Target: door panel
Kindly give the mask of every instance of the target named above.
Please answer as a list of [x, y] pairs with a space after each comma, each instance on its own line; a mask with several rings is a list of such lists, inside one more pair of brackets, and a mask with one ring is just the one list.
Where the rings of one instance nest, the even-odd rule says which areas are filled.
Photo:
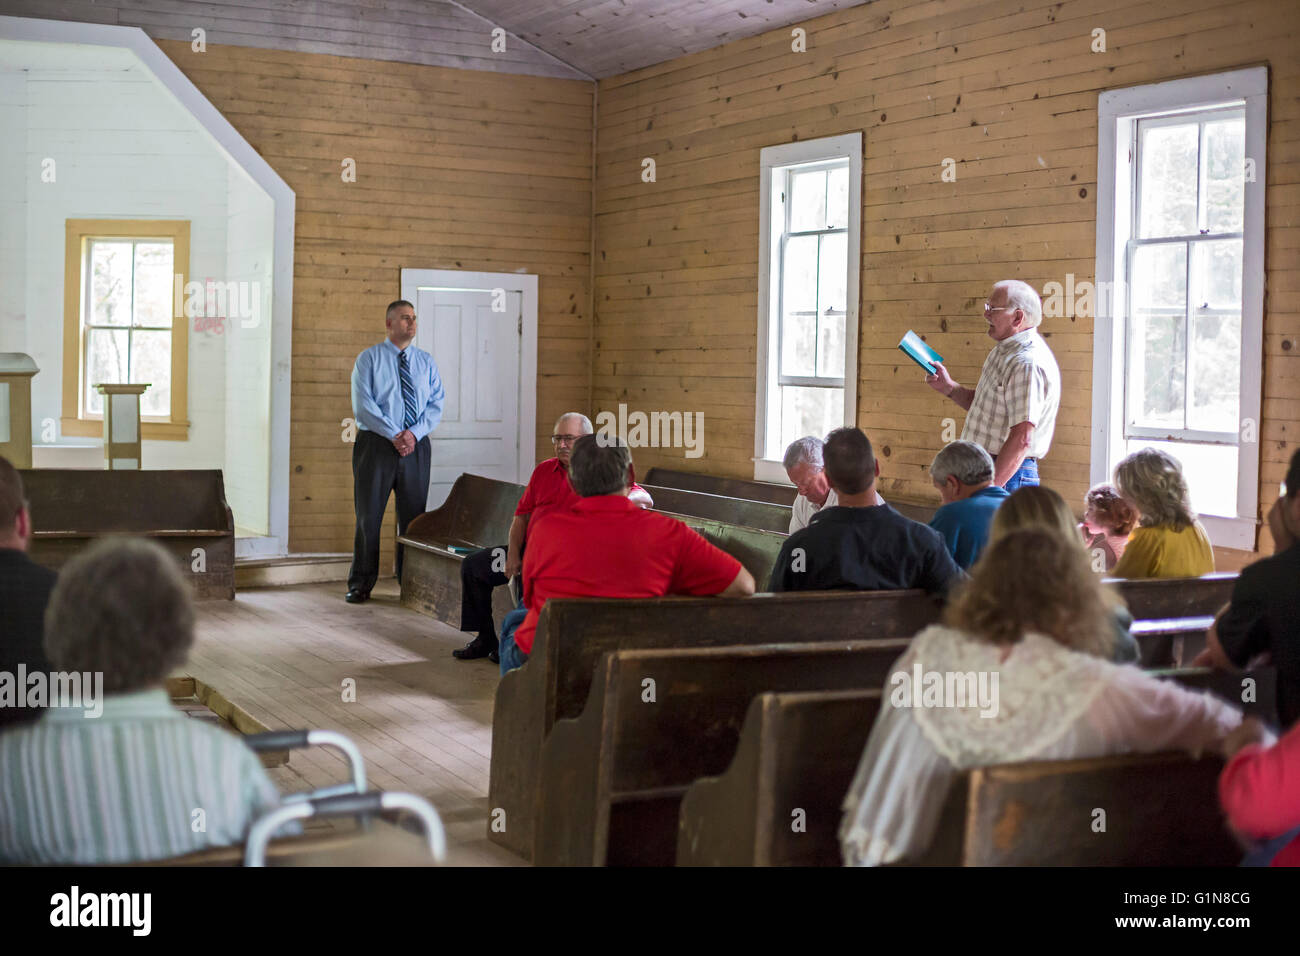
[[517, 292], [506, 293], [504, 313], [491, 311], [491, 290], [419, 288], [415, 304], [418, 318], [417, 345], [430, 351], [439, 367], [446, 393], [442, 423], [431, 434], [432, 454], [431, 477], [427, 508], [440, 507], [458, 475], [466, 471], [507, 481], [516, 481], [519, 468], [518, 440], [521, 295]]

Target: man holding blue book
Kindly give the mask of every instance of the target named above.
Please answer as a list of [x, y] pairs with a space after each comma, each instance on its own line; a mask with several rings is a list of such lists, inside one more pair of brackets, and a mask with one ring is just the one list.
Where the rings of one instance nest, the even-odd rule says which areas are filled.
[[981, 445], [994, 459], [994, 484], [1012, 492], [1023, 485], [1039, 485], [1038, 460], [1049, 451], [1061, 395], [1060, 370], [1053, 353], [1037, 329], [1042, 320], [1041, 300], [1033, 288], [1021, 280], [1004, 280], [996, 283], [983, 309], [989, 335], [997, 343], [986, 358], [976, 388], [963, 387], [952, 378], [940, 360], [931, 361], [935, 373], [926, 376], [926, 383], [968, 411], [960, 439]]

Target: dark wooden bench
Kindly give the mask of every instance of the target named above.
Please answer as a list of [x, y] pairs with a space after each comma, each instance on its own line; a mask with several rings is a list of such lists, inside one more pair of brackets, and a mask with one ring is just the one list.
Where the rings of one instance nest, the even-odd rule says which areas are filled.
[[[505, 544], [523, 486], [467, 473], [458, 477], [442, 507], [415, 517], [397, 543], [405, 548], [401, 586], [401, 604], [454, 626], [460, 626], [460, 565], [469, 551]], [[670, 514], [702, 534], [709, 541], [737, 558], [755, 577], [760, 587], [766, 583], [784, 538], [784, 527], [779, 533], [692, 514]], [[695, 496], [694, 509], [726, 512], [729, 506], [734, 514], [741, 517], [762, 516], [765, 507], [739, 501], [732, 505], [705, 507], [702, 495]], [[493, 608], [498, 625], [513, 607], [507, 588], [497, 588], [493, 595]], [[676, 503], [690, 503], [678, 496]]]
[[575, 599], [549, 601], [540, 615], [530, 660], [521, 668], [507, 674], [498, 686], [494, 707], [489, 807], [504, 809], [508, 823], [503, 833], [488, 829], [490, 838], [527, 858], [532, 859], [542, 743], [556, 720], [577, 717], [585, 706], [596, 667], [603, 654], [614, 650], [796, 642], [909, 637], [938, 617], [939, 605], [920, 591], [895, 592], [829, 592], [771, 595], [745, 599], [688, 598], [678, 597], [645, 600]]
[[1135, 620], [1132, 630], [1140, 645], [1142, 654], [1140, 663], [1145, 667], [1187, 666], [1205, 646], [1207, 631], [1218, 611], [1229, 602], [1238, 576], [1235, 572], [1211, 574], [1196, 578], [1128, 580], [1107, 578], [1107, 584], [1119, 591]]
[[122, 471], [63, 469], [32, 469], [21, 471], [34, 529], [29, 552], [35, 562], [56, 570], [98, 538], [119, 534], [150, 538], [172, 554], [198, 600], [235, 598], [234, 569], [235, 545], [233, 516], [225, 497], [221, 470], [154, 470]]
[[656, 510], [676, 514], [716, 520], [735, 525], [784, 534], [788, 533], [792, 510], [790, 506], [749, 499], [731, 497], [647, 484], [642, 486], [653, 498]]
[[[753, 700], [747, 713], [734, 760], [722, 775], [695, 781], [681, 803], [677, 849], [678, 865], [738, 865], [743, 866], [840, 865], [839, 829], [843, 803], [882, 700], [879, 689], [851, 692], [764, 693]], [[1259, 693], [1257, 704], [1242, 704], [1239, 692], [1242, 675], [1196, 669], [1156, 673], [1192, 688], [1209, 690], [1267, 721], [1276, 713], [1276, 674], [1270, 667], [1251, 672]], [[961, 856], [966, 790], [955, 787], [956, 806], [947, 807], [935, 848], [924, 859], [929, 862], [954, 862]], [[802, 809], [802, 832], [792, 829], [792, 813]], [[1213, 810], [1218, 804], [1212, 787], [1207, 797]], [[1114, 799], [1095, 804], [1111, 811]], [[1178, 822], [1178, 833], [1196, 833]]]
[[577, 719], [556, 721], [543, 747], [536, 863], [543, 865], [672, 865], [675, 858], [680, 801], [690, 784], [699, 777], [723, 771], [735, 754], [743, 720], [752, 698], [766, 690], [784, 690], [880, 687], [908, 639], [811, 644], [624, 651], [604, 655], [584, 710]]
[[[752, 500], [792, 506], [797, 493], [793, 486], [738, 478], [717, 476], [652, 467], [646, 475], [646, 481], [654, 485], [734, 498], [746, 498]], [[891, 506], [907, 517], [927, 524], [932, 519], [937, 506], [929, 502], [908, 500], [892, 497], [881, 490], [881, 494]]]
[[[454, 549], [476, 549], [506, 544], [515, 509], [524, 491], [524, 486], [463, 472], [457, 479], [442, 506], [418, 516], [409, 523], [406, 534], [398, 537], [397, 542], [405, 548], [401, 582], [401, 604], [454, 626], [459, 626], [461, 597], [460, 566], [466, 552]], [[493, 597], [493, 606], [498, 624], [514, 606], [506, 588], [496, 588]]]

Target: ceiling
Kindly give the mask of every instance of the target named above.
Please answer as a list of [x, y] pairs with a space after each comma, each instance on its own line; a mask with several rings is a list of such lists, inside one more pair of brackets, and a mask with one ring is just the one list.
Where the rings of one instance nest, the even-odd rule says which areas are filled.
[[870, 0], [543, 0], [460, 0], [455, 4], [488, 20], [595, 79], [609, 77], [789, 25], [862, 4]]

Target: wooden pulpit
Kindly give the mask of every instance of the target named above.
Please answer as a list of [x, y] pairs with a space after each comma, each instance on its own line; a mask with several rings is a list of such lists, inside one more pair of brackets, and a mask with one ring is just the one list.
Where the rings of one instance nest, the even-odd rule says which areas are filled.
[[95, 384], [95, 389], [105, 396], [103, 437], [107, 470], [138, 470], [142, 468], [141, 458], [140, 397], [150, 384]]
[[9, 460], [16, 468], [25, 469], [32, 467], [31, 377], [39, 371], [32, 357], [24, 353], [0, 353], [0, 455]]

